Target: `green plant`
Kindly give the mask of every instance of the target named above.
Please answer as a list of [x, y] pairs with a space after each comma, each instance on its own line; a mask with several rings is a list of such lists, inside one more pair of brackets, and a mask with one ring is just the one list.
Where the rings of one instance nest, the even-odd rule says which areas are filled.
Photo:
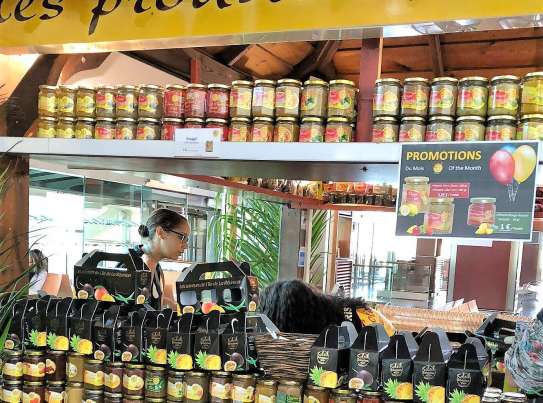
[[325, 237], [328, 226], [329, 216], [328, 212], [325, 210], [316, 210], [312, 217], [311, 243], [310, 260], [310, 284], [317, 286], [322, 286], [322, 283], [324, 275], [324, 266], [323, 264], [321, 246], [322, 248], [322, 242]]

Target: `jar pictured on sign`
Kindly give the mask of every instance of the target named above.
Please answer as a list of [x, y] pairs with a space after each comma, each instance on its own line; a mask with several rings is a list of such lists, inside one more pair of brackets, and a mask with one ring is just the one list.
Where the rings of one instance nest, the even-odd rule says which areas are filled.
[[56, 351], [52, 350], [47, 353], [45, 362], [46, 366], [45, 369], [46, 373], [45, 378], [47, 382], [55, 382], [64, 381], [66, 378], [66, 353], [63, 351]]
[[299, 382], [293, 381], [281, 381], [278, 386], [277, 390], [276, 403], [302, 403], [302, 386]]
[[421, 177], [415, 176], [404, 178], [404, 185], [402, 191], [402, 197], [400, 209], [399, 211], [402, 216], [414, 216], [421, 213], [426, 213], [429, 199], [429, 177]]
[[69, 117], [74, 118], [76, 115], [75, 109], [76, 99], [76, 87], [66, 85], [62, 85], [58, 87], [56, 94], [57, 102], [57, 112], [59, 117]]
[[517, 140], [543, 140], [543, 114], [522, 115], [519, 126], [517, 130]]
[[96, 117], [115, 118], [115, 87], [111, 86], [101, 86], [96, 89]]
[[504, 115], [496, 115], [488, 118], [487, 122], [485, 138], [488, 141], [506, 141], [515, 140], [516, 136], [517, 127], [516, 122], [516, 118], [512, 116]]
[[45, 375], [45, 360], [44, 353], [40, 351], [27, 350], [24, 357], [23, 372], [23, 378], [25, 382], [43, 382]]
[[176, 118], [164, 118], [163, 121], [161, 135], [161, 140], [168, 140], [172, 141], [175, 140], [175, 130], [183, 128], [183, 120]]
[[160, 125], [160, 121], [156, 119], [148, 118], [139, 118], [136, 135], [136, 140], [156, 140], [160, 139], [161, 131]]
[[124, 366], [122, 362], [112, 362], [107, 365], [105, 370], [104, 381], [104, 391], [112, 393], [122, 393], [122, 383], [124, 370]]
[[466, 77], [459, 81], [457, 108], [456, 112], [457, 116], [476, 116], [485, 117], [487, 113], [488, 87], [488, 79], [481, 77]]
[[57, 87], [53, 86], [43, 85], [39, 85], [38, 106], [38, 115], [41, 116], [56, 117], [57, 111], [57, 99], [56, 97]]
[[454, 199], [450, 198], [429, 198], [428, 210], [425, 212], [424, 219], [424, 223], [427, 233], [432, 234], [448, 234], [452, 233], [454, 213]]
[[179, 371], [180, 372], [169, 370], [168, 374], [167, 397], [168, 401], [180, 402], [183, 401], [185, 393], [184, 392], [184, 387], [183, 383], [184, 377], [184, 373]]
[[213, 119], [207, 119], [206, 122], [206, 128], [214, 128], [221, 129], [221, 141], [228, 141], [228, 132], [229, 132], [227, 120], [223, 119], [215, 119], [211, 118]]
[[376, 80], [374, 89], [373, 100], [373, 116], [375, 117], [388, 116], [395, 117], [399, 115], [400, 108], [401, 86], [400, 80], [392, 78], [388, 78], [384, 79], [380, 79]]
[[2, 395], [1, 393], [3, 403], [9, 403], [13, 402], [18, 403], [22, 402], [22, 393], [23, 383], [20, 381], [14, 381], [4, 380], [2, 390]]
[[228, 141], [233, 142], [244, 142], [248, 141], [250, 130], [250, 120], [247, 118], [231, 118], [231, 125], [229, 131], [229, 136]]
[[495, 224], [496, 205], [495, 204], [497, 199], [489, 197], [478, 197], [470, 199], [470, 203], [468, 211], [467, 225], [472, 226], [479, 226], [482, 224]]
[[401, 116], [416, 116], [425, 118], [428, 114], [429, 88], [429, 84], [427, 79], [418, 77], [404, 79], [404, 84], [401, 105]]
[[222, 119], [228, 119], [229, 115], [230, 86], [219, 84], [209, 84], [207, 88], [206, 116], [209, 118]]
[[114, 139], [116, 134], [116, 124], [114, 119], [110, 118], [96, 118], [95, 133], [94, 139], [100, 139], [107, 140]]
[[337, 117], [333, 117], [328, 119], [325, 134], [325, 142], [329, 143], [340, 142], [352, 142], [353, 129], [349, 122], [348, 118]]
[[273, 118], [275, 113], [275, 81], [271, 80], [255, 80], [252, 99], [252, 117], [266, 117]]
[[164, 101], [163, 105], [164, 111], [164, 117], [173, 118], [183, 118], [184, 116], [185, 87], [181, 85], [169, 85], [165, 87], [164, 96]]
[[83, 355], [79, 353], [71, 352], [68, 354], [66, 367], [67, 379], [68, 383], [69, 382], [83, 383], [84, 363], [85, 360]]
[[425, 119], [420, 117], [416, 117], [406, 117], [402, 118], [401, 124], [399, 130], [399, 142], [420, 142], [424, 141], [425, 132], [426, 130]]
[[93, 390], [85, 389], [84, 394], [84, 398], [83, 402], [86, 403], [103, 403], [103, 399], [104, 399], [102, 390]]
[[204, 126], [204, 120], [199, 118], [187, 118], [185, 121], [185, 123], [184, 128], [189, 129], [189, 128], [194, 129], [203, 128]]
[[249, 81], [240, 80], [232, 82], [232, 87], [230, 93], [230, 118], [250, 118], [251, 116], [252, 101], [253, 87], [253, 83]]
[[232, 402], [232, 380], [229, 372], [215, 372], [212, 373], [209, 387], [210, 391], [210, 403], [228, 403]]
[[82, 117], [93, 118], [95, 117], [95, 91], [93, 87], [84, 86], [80, 86], [77, 91], [76, 96], [76, 114], [78, 118]]
[[328, 118], [335, 117], [341, 117], [351, 119], [353, 118], [354, 114], [356, 99], [356, 90], [354, 82], [347, 80], [331, 80], [329, 86], [328, 103], [327, 114]]
[[292, 117], [278, 117], [276, 123], [274, 134], [274, 142], [297, 142], [299, 139], [299, 133], [300, 129], [296, 118]]
[[130, 85], [125, 85], [117, 87], [115, 99], [116, 109], [116, 114], [117, 118], [126, 118], [137, 119], [138, 117], [137, 87]]
[[322, 119], [314, 117], [308, 117], [303, 119], [302, 120], [302, 124], [300, 130], [299, 142], [324, 142], [324, 133], [325, 129]]
[[202, 119], [205, 117], [206, 109], [206, 104], [207, 90], [205, 85], [199, 84], [189, 84], [187, 87], [185, 97], [185, 105], [184, 109], [185, 117], [190, 118], [198, 118]]
[[25, 381], [23, 384], [22, 393], [22, 401], [25, 402], [40, 403], [45, 401], [45, 387], [42, 382], [29, 382]]
[[357, 401], [357, 397], [356, 393], [350, 390], [346, 389], [335, 389], [331, 391], [330, 399], [329, 403], [356, 403]]
[[538, 114], [543, 113], [543, 72], [534, 72], [528, 74], [523, 78], [522, 83], [521, 110], [521, 115], [532, 114]]
[[255, 403], [275, 403], [277, 391], [277, 382], [273, 380], [262, 379], [257, 381], [256, 389], [255, 394]]
[[313, 80], [309, 80], [304, 83], [304, 87], [302, 91], [301, 110], [301, 118], [310, 117], [327, 118], [328, 100], [328, 83], [321, 80], [315, 79]]
[[255, 388], [256, 381], [254, 375], [233, 375], [233, 380], [232, 403], [249, 403], [254, 402]]
[[369, 391], [362, 391], [359, 400], [358, 398], [358, 403], [381, 403], [382, 401], [382, 393], [379, 391], [371, 391], [367, 390]]
[[435, 116], [430, 118], [426, 127], [425, 137], [425, 141], [430, 142], [444, 142], [453, 140], [454, 128], [454, 118], [447, 116]]
[[122, 403], [123, 401], [123, 397], [122, 393], [115, 393], [105, 392], [104, 395], [104, 403]]
[[65, 390], [65, 394], [66, 402], [78, 402], [82, 401], [84, 389], [83, 388], [83, 384], [78, 382], [69, 382], [66, 386]]
[[457, 93], [457, 88], [458, 80], [451, 77], [439, 77], [432, 80], [429, 105], [429, 116], [455, 116], [456, 111]]
[[132, 140], [136, 138], [136, 120], [131, 118], [118, 118], [116, 124], [115, 139], [120, 140]]
[[56, 130], [56, 138], [75, 138], [75, 124], [76, 120], [73, 118], [65, 117], [60, 117], [57, 123]]
[[163, 95], [162, 88], [156, 85], [143, 85], [139, 87], [138, 102], [138, 112], [139, 118], [144, 118], [161, 119], [163, 112]]
[[273, 119], [265, 117], [255, 117], [252, 124], [251, 133], [248, 141], [255, 142], [273, 142], [273, 134], [274, 130]]
[[144, 396], [145, 376], [145, 366], [141, 364], [127, 364], [124, 371], [123, 376], [123, 394], [133, 396]]
[[104, 371], [103, 362], [98, 360], [86, 360], [84, 368], [84, 385], [85, 389], [90, 390], [101, 390], [104, 385]]
[[465, 116], [457, 118], [456, 122], [455, 133], [455, 141], [483, 141], [485, 137], [485, 119], [481, 117], [475, 116]]
[[64, 403], [65, 392], [64, 391], [64, 381], [56, 381], [54, 382], [47, 382], [45, 393], [45, 401], [48, 403]]
[[399, 129], [398, 124], [396, 118], [383, 116], [375, 118], [373, 122], [372, 135], [372, 142], [377, 143], [390, 143], [398, 141], [398, 133]]
[[39, 138], [52, 138], [56, 137], [56, 128], [57, 122], [55, 118], [46, 116], [40, 116], [38, 123], [38, 129], [36, 135]]
[[300, 113], [300, 99], [302, 83], [300, 81], [292, 79], [282, 79], [277, 82], [275, 97], [275, 108], [276, 116], [281, 117], [286, 117], [297, 118]]
[[206, 374], [199, 372], [189, 372], [185, 374], [184, 381], [184, 386], [185, 396], [184, 401], [187, 403], [203, 403], [208, 402], [209, 394], [209, 382], [208, 377]]
[[6, 381], [22, 381], [23, 377], [23, 364], [22, 351], [14, 350], [4, 350], [5, 360], [2, 369], [2, 378]]
[[505, 115], [516, 116], [517, 114], [519, 105], [520, 81], [519, 77], [511, 75], [493, 77], [490, 81], [490, 85], [488, 105], [488, 116]]
[[165, 398], [167, 393], [167, 388], [166, 369], [162, 367], [154, 366], [147, 366], [145, 373], [145, 396], [152, 398]]

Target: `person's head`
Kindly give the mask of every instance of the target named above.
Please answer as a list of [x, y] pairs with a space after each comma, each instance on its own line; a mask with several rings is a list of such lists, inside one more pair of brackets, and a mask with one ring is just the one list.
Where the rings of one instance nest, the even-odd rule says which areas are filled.
[[177, 212], [167, 209], [159, 209], [154, 211], [148, 219], [145, 225], [140, 225], [138, 231], [144, 242], [144, 251], [152, 255], [158, 259], [177, 259], [186, 249], [191, 230], [187, 219]]
[[31, 272], [36, 273], [43, 271], [48, 271], [48, 259], [43, 253], [43, 252], [38, 249], [32, 249], [29, 253], [29, 267], [31, 268]]

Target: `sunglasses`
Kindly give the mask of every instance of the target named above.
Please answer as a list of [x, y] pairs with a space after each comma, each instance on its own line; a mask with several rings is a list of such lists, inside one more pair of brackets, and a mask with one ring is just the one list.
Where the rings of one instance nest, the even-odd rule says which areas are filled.
[[188, 235], [172, 230], [167, 230], [167, 232], [175, 233], [180, 241], [184, 241], [188, 240]]

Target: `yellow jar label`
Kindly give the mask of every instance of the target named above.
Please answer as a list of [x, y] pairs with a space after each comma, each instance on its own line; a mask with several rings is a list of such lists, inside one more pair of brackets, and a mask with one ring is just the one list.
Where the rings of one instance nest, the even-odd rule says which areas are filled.
[[401, 130], [399, 134], [399, 141], [402, 142], [419, 142], [423, 141], [424, 137], [422, 131], [417, 128], [413, 127], [407, 130]]
[[18, 389], [9, 390], [7, 389], [3, 389], [2, 392], [2, 401], [5, 403], [20, 403], [22, 399], [22, 390]]
[[133, 133], [132, 129], [131, 129], [127, 127], [120, 127], [122, 128], [117, 128], [116, 133], [116, 138], [119, 139], [133, 139], [134, 136]]
[[46, 111], [52, 114], [56, 113], [56, 97], [55, 95], [51, 95], [49, 96], [39, 96], [38, 107], [40, 111]]
[[116, 98], [116, 106], [117, 110], [121, 110], [126, 112], [133, 113], [135, 109], [135, 96], [132, 94], [118, 94]]
[[299, 141], [302, 142], [323, 142], [323, 134], [321, 128], [316, 126], [313, 126], [309, 128], [302, 128], [300, 132], [300, 136]]
[[411, 109], [417, 111], [425, 111], [427, 107], [428, 101], [426, 93], [419, 89], [415, 91], [404, 90], [402, 98], [402, 109]]
[[78, 370], [77, 366], [72, 363], [67, 363], [66, 366], [66, 372], [69, 380], [70, 379], [75, 378], [78, 374]]
[[250, 386], [246, 388], [244, 388], [240, 386], [234, 386], [233, 391], [233, 397], [232, 399], [237, 402], [242, 402], [249, 403], [254, 401], [254, 387]]
[[430, 98], [430, 108], [447, 109], [452, 107], [455, 101], [453, 91], [449, 88], [444, 86], [444, 87], [439, 88], [432, 90]]
[[543, 82], [538, 81], [536, 82], [525, 83], [522, 90], [522, 104], [532, 104], [540, 106], [543, 106]]
[[252, 92], [249, 88], [232, 88], [230, 95], [230, 107], [233, 108], [240, 109], [248, 111], [251, 110]]
[[177, 382], [168, 382], [167, 389], [167, 393], [169, 397], [178, 398], [183, 398], [184, 396], [184, 389], [183, 382], [179, 381]]
[[271, 130], [267, 127], [254, 127], [252, 130], [252, 142], [270, 142], [272, 137], [272, 135]]
[[3, 369], [3, 374], [4, 376], [17, 377], [22, 377], [23, 375], [23, 368], [24, 366], [22, 362], [18, 362], [14, 364], [8, 362], [4, 364]]
[[196, 401], [202, 400], [204, 393], [202, 386], [196, 383], [195, 384], [189, 385], [190, 384], [185, 384], [185, 393], [186, 399], [191, 400], [198, 400]]
[[519, 94], [517, 85], [511, 86], [492, 87], [491, 100], [489, 103], [489, 108], [497, 108], [506, 109], [515, 112], [518, 108], [518, 98]]
[[49, 403], [63, 403], [64, 401], [65, 393], [63, 392], [49, 391], [47, 394], [46, 398], [45, 400]]
[[44, 362], [40, 362], [36, 364], [32, 363], [24, 363], [23, 368], [24, 375], [31, 376], [29, 377], [41, 378], [45, 376], [45, 364]]
[[42, 128], [40, 127], [38, 128], [37, 137], [42, 138], [54, 138], [56, 134], [56, 132], [55, 128]]
[[390, 126], [384, 126], [383, 128], [375, 127], [373, 128], [372, 133], [372, 142], [379, 143], [384, 143], [395, 142], [396, 140], [396, 133], [394, 129]]
[[148, 126], [141, 126], [137, 128], [137, 137], [136, 135], [137, 140], [154, 140], [155, 138], [155, 134], [156, 134], [154, 129]]
[[394, 112], [397, 110], [399, 102], [398, 96], [396, 92], [388, 90], [382, 93], [375, 94], [373, 102], [373, 110], [376, 111]]
[[328, 107], [333, 109], [348, 110], [354, 108], [354, 98], [352, 93], [349, 92], [355, 92], [346, 90], [348, 89], [331, 88], [329, 93], [328, 102]]
[[91, 129], [85, 128], [77, 128], [75, 132], [75, 137], [81, 139], [92, 139], [93, 137], [93, 132]]
[[298, 109], [300, 100], [299, 97], [299, 90], [296, 90], [288, 88], [280, 88], [276, 90], [276, 95], [275, 100], [276, 108], [291, 109]]
[[486, 87], [484, 88], [475, 86], [461, 89], [459, 96], [459, 107], [463, 108], [467, 108], [477, 110], [481, 110], [487, 108], [486, 95]]
[[119, 387], [121, 385], [121, 381], [120, 377], [116, 374], [112, 373], [108, 374], [105, 374], [104, 379], [104, 386], [105, 386], [111, 389], [115, 389]]
[[295, 141], [293, 133], [289, 128], [281, 126], [278, 126], [276, 129], [275, 137], [274, 141], [277, 142], [291, 142]]
[[222, 384], [216, 382], [212, 382], [211, 385], [210, 390], [211, 396], [220, 399], [226, 400], [230, 400], [231, 398], [232, 385], [230, 383]]
[[74, 102], [73, 98], [66, 96], [62, 96], [58, 101], [58, 109], [60, 113], [73, 113], [74, 109]]
[[520, 132], [518, 133], [517, 140], [543, 140], [543, 124], [527, 122], [522, 124], [520, 128]]
[[75, 131], [72, 127], [68, 127], [66, 128], [58, 128], [56, 133], [56, 137], [61, 138], [74, 138], [75, 136]]
[[273, 109], [275, 105], [275, 92], [273, 88], [261, 87], [255, 87], [253, 94], [253, 107], [271, 109]]
[[[274, 403], [277, 401], [276, 400], [275, 396], [269, 396], [261, 394], [256, 397], [256, 403]], [[313, 403], [320, 403], [317, 399], [313, 398], [314, 399], [310, 402]]]
[[93, 97], [86, 95], [87, 96], [79, 97], [77, 99], [77, 111], [78, 113], [89, 114], [93, 114], [94, 112], [95, 106], [95, 102], [94, 97]]
[[234, 142], [246, 142], [247, 140], [248, 133], [248, 129], [245, 127], [241, 129], [239, 128], [231, 128], [230, 131], [230, 136], [229, 141]]
[[139, 98], [139, 110], [141, 111], [145, 111], [150, 113], [153, 114], [155, 113], [158, 107], [158, 98], [156, 95], [152, 94], [148, 94], [146, 95], [140, 95]]
[[25, 403], [39, 403], [41, 402], [41, 398], [40, 395], [34, 392], [29, 392], [31, 393], [23, 393], [22, 398], [22, 402]]
[[108, 111], [113, 111], [114, 109], [115, 104], [114, 99], [114, 95], [111, 93], [98, 93], [96, 96], [96, 108]]
[[103, 386], [104, 384], [104, 373], [103, 371], [91, 372], [93, 371], [84, 370], [84, 383], [96, 386]]
[[129, 390], [133, 391], [137, 391], [143, 389], [144, 385], [144, 379], [141, 377], [137, 375], [133, 375], [129, 376], [125, 374], [124, 376], [123, 374], [123, 387]]

